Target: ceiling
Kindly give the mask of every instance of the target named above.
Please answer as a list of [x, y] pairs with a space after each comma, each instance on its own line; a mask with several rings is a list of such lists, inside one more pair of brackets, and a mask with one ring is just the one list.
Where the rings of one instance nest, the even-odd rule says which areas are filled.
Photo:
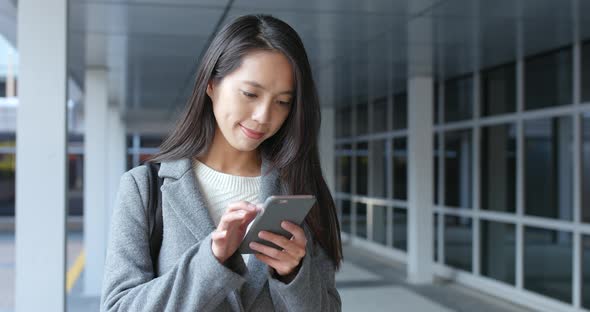
[[[366, 99], [369, 91], [376, 96], [385, 95], [389, 90], [405, 89], [408, 67], [421, 59], [408, 56], [409, 52], [431, 47], [436, 80], [456, 76], [474, 70], [513, 61], [519, 53], [529, 55], [571, 44], [574, 37], [590, 38], [590, 14], [583, 16], [582, 12], [590, 12], [590, 0], [373, 0], [369, 1], [347, 0], [235, 0], [70, 0], [69, 15], [69, 72], [83, 86], [85, 67], [107, 67], [109, 75], [109, 100], [123, 107], [127, 115], [150, 116], [157, 119], [172, 119], [176, 111], [183, 106], [192, 88], [193, 77], [200, 56], [212, 36], [221, 26], [237, 16], [250, 13], [268, 13], [286, 21], [300, 34], [307, 50], [323, 105], [330, 106], [348, 104]], [[429, 22], [431, 38], [408, 37], [408, 25], [418, 22]]]

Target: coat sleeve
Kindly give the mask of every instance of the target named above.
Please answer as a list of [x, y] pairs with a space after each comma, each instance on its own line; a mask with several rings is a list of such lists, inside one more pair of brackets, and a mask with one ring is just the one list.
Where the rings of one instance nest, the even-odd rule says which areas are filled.
[[213, 256], [210, 235], [184, 252], [172, 269], [155, 279], [149, 249], [149, 232], [146, 212], [136, 180], [130, 171], [122, 176], [111, 223], [110, 234], [105, 263], [101, 300], [101, 311], [212, 311], [232, 292], [244, 283], [245, 268], [231, 269], [231, 265], [223, 265]]
[[311, 234], [306, 228], [306, 234], [308, 242], [306, 253], [302, 261], [299, 271], [293, 280], [286, 284], [269, 274], [269, 287], [274, 306], [276, 311], [288, 311], [292, 312], [301, 311], [341, 311], [341, 298], [335, 286], [335, 268], [333, 263], [319, 244], [314, 244], [311, 238]]

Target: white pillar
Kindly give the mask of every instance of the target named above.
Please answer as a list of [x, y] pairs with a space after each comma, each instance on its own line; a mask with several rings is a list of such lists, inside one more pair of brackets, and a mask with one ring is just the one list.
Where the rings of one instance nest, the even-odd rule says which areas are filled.
[[[410, 20], [408, 27], [408, 108], [409, 112], [408, 121], [408, 184], [409, 188], [408, 209], [408, 233], [407, 274], [409, 283], [422, 284], [433, 283], [433, 205], [434, 201], [433, 182], [433, 48], [432, 20], [426, 16]], [[416, 14], [428, 6], [429, 1], [410, 1], [410, 14]]]
[[408, 234], [408, 258], [407, 273], [409, 282], [419, 284], [432, 282], [433, 240], [433, 147], [432, 114], [433, 82], [431, 77], [417, 77], [408, 79], [409, 90], [408, 94], [409, 118], [409, 134], [408, 157], [409, 161], [408, 174], [409, 185]]
[[126, 133], [125, 126], [121, 118], [120, 109], [116, 106], [109, 106], [108, 113], [109, 122], [108, 131], [108, 160], [107, 158], [108, 166], [107, 170], [108, 174], [108, 189], [107, 206], [105, 228], [105, 238], [108, 242], [108, 233], [110, 228], [111, 218], [115, 202], [116, 193], [119, 187], [119, 183], [121, 176], [126, 170]]
[[107, 81], [107, 72], [105, 68], [95, 67], [86, 69], [85, 82], [85, 128], [84, 195], [84, 243], [86, 255], [86, 264], [84, 272], [84, 295], [89, 296], [100, 296], [106, 246], [106, 228], [108, 208], [107, 198], [108, 172], [109, 165], [107, 156], [108, 110]]
[[66, 136], [67, 130], [66, 107], [66, 92], [67, 0], [53, 0], [40, 2], [32, 0], [20, 0], [18, 3], [17, 34], [20, 59], [19, 78], [19, 103], [17, 116], [16, 183], [16, 264], [15, 311], [65, 311], [65, 261], [66, 177]]

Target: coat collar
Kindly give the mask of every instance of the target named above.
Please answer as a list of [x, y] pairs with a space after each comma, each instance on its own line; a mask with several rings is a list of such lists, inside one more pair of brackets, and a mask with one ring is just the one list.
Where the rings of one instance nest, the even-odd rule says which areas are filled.
[[[159, 176], [165, 179], [161, 190], [164, 209], [169, 209], [173, 210], [195, 238], [195, 243], [200, 241], [215, 230], [215, 226], [206, 206], [204, 197], [199, 190], [191, 158], [162, 162], [159, 172]], [[265, 264], [261, 262], [252, 255], [249, 258], [247, 266], [246, 281], [242, 289], [241, 297], [244, 308], [248, 309], [264, 286], [268, 277], [268, 270]], [[270, 162], [264, 157], [262, 163], [261, 193], [259, 195], [259, 202], [264, 202], [267, 197], [283, 193], [285, 188], [281, 187], [278, 171], [270, 169]], [[243, 257], [237, 257], [238, 261], [243, 265]]]

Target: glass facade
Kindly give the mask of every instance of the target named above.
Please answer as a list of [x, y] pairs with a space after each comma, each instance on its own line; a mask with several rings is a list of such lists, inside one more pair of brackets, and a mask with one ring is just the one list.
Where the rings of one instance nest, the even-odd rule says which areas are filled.
[[590, 309], [590, 296], [585, 294], [590, 294], [590, 234], [588, 235], [583, 235], [582, 238], [582, 288], [582, 306], [587, 309]]
[[356, 203], [356, 235], [359, 237], [367, 239], [367, 205], [364, 203]]
[[582, 158], [581, 156], [582, 164], [582, 205], [582, 218], [583, 222], [590, 223], [590, 192], [587, 190], [590, 190], [590, 113], [586, 113], [583, 117], [582, 122]]
[[[472, 277], [494, 280], [518, 291], [516, 282], [522, 279], [525, 290], [573, 305], [573, 274], [578, 271], [582, 276], [582, 306], [590, 307], [590, 296], [585, 296], [590, 288], [590, 235], [586, 226], [590, 223], [590, 158], [590, 110], [587, 106], [590, 77], [590, 42], [584, 44], [582, 50], [582, 105], [572, 106], [573, 92], [572, 47], [524, 58], [523, 66], [523, 106], [519, 109], [517, 94], [517, 66], [515, 61], [480, 70], [480, 76], [469, 73], [447, 78], [435, 86], [443, 102], [439, 107], [434, 102], [433, 157], [433, 257], [437, 264], [447, 268], [473, 274], [477, 263], [479, 274]], [[373, 103], [372, 128], [377, 135], [353, 135], [340, 140], [336, 146], [337, 186], [343, 213], [343, 232], [351, 231], [351, 220], [355, 220], [356, 236], [369, 239], [385, 248], [405, 253], [408, 249], [409, 202], [409, 169], [412, 163], [408, 154], [409, 134], [399, 130], [406, 130], [408, 110], [412, 107], [405, 90], [398, 90], [392, 95], [393, 103], [385, 109], [385, 97], [378, 97]], [[573, 234], [581, 230], [581, 267], [573, 268]], [[576, 196], [580, 199], [582, 228], [575, 223], [574, 207]], [[380, 116], [385, 110], [389, 113], [391, 133], [382, 131], [385, 120]], [[341, 121], [369, 117], [349, 111], [353, 115], [337, 119], [337, 130]], [[580, 145], [575, 148], [576, 119], [580, 119]], [[576, 174], [580, 174], [581, 186], [575, 188]], [[517, 224], [522, 224], [523, 234], [519, 239]], [[559, 220], [559, 231], [549, 224]], [[521, 276], [517, 275], [518, 264], [522, 264]], [[573, 157], [576, 150], [580, 150], [580, 157]], [[522, 246], [522, 253], [517, 253], [517, 246]], [[475, 94], [479, 94], [479, 102], [474, 101]], [[476, 104], [480, 114], [474, 115]], [[441, 123], [435, 123], [440, 115]]]
[[583, 102], [590, 102], [590, 41], [588, 41], [582, 45], [582, 49], [581, 54], [582, 54], [581, 61], [581, 98]]
[[368, 144], [365, 142], [357, 144], [356, 157], [356, 195], [368, 195]]
[[351, 118], [352, 116], [351, 111], [351, 107], [347, 106], [343, 107], [338, 107], [335, 109], [335, 113], [337, 121], [335, 127], [335, 135], [337, 138], [344, 137], [348, 137], [352, 135], [351, 128]]
[[348, 200], [343, 200], [340, 200], [341, 208], [341, 215], [340, 219], [341, 227], [341, 231], [345, 233], [351, 234], [352, 232], [352, 219], [351, 202]]
[[481, 209], [515, 213], [516, 207], [516, 133], [514, 124], [502, 125], [483, 127], [481, 133], [480, 158], [481, 188], [480, 192], [481, 200]]
[[14, 216], [15, 208], [15, 173], [16, 159], [15, 155], [16, 141], [14, 134], [4, 134], [0, 133], [0, 217], [5, 216]]
[[444, 234], [445, 264], [454, 268], [470, 272], [472, 271], [472, 220], [469, 218], [453, 216], [445, 216], [444, 221]]
[[445, 133], [445, 148], [444, 154], [445, 176], [445, 206], [451, 207], [468, 208], [472, 207], [472, 130], [461, 130], [459, 131], [451, 131]]
[[387, 231], [388, 207], [378, 205], [374, 205], [372, 209], [373, 209], [373, 216], [372, 220], [373, 228], [373, 234], [372, 232], [373, 241], [382, 245], [387, 245]]
[[398, 93], [393, 96], [393, 130], [399, 130], [406, 129], [407, 127], [408, 114], [407, 109], [407, 95], [404, 91], [403, 93]]
[[407, 170], [408, 166], [406, 138], [399, 138], [393, 140], [393, 193], [394, 199], [405, 200], [407, 199]]
[[444, 118], [445, 122], [452, 122], [465, 120], [473, 118], [473, 80], [471, 75], [450, 79], [445, 82]]
[[570, 304], [572, 300], [572, 234], [566, 232], [530, 227], [525, 227], [524, 236], [524, 259], [523, 263], [524, 273], [524, 288]]
[[573, 171], [572, 164], [573, 160], [572, 141], [572, 117], [553, 117], [555, 118], [526, 121], [524, 125], [525, 165], [524, 169], [525, 185], [525, 214], [535, 216], [567, 220], [572, 220], [572, 195]]
[[480, 246], [481, 249], [480, 264], [481, 275], [512, 285], [515, 284], [515, 258], [516, 251], [515, 226], [511, 224], [482, 220], [481, 225]]
[[374, 133], [383, 132], [388, 130], [388, 125], [387, 121], [388, 113], [388, 101], [386, 97], [382, 97], [375, 100], [373, 104], [373, 109], [372, 120], [371, 124]]
[[525, 110], [545, 108], [548, 107], [572, 104], [573, 85], [572, 80], [572, 69], [573, 61], [571, 48], [568, 48], [560, 50], [529, 57], [525, 61]]
[[356, 131], [355, 135], [366, 135], [368, 132], [369, 127], [368, 126], [368, 108], [367, 103], [363, 103], [361, 104], [356, 106], [355, 109], [356, 121], [355, 119]]
[[516, 111], [516, 67], [514, 62], [509, 64], [486, 70], [481, 72], [481, 112], [482, 116], [489, 116], [501, 114], [511, 113]]
[[393, 213], [393, 247], [400, 250], [407, 251], [407, 213], [406, 209], [400, 208], [395, 208], [394, 206]]

